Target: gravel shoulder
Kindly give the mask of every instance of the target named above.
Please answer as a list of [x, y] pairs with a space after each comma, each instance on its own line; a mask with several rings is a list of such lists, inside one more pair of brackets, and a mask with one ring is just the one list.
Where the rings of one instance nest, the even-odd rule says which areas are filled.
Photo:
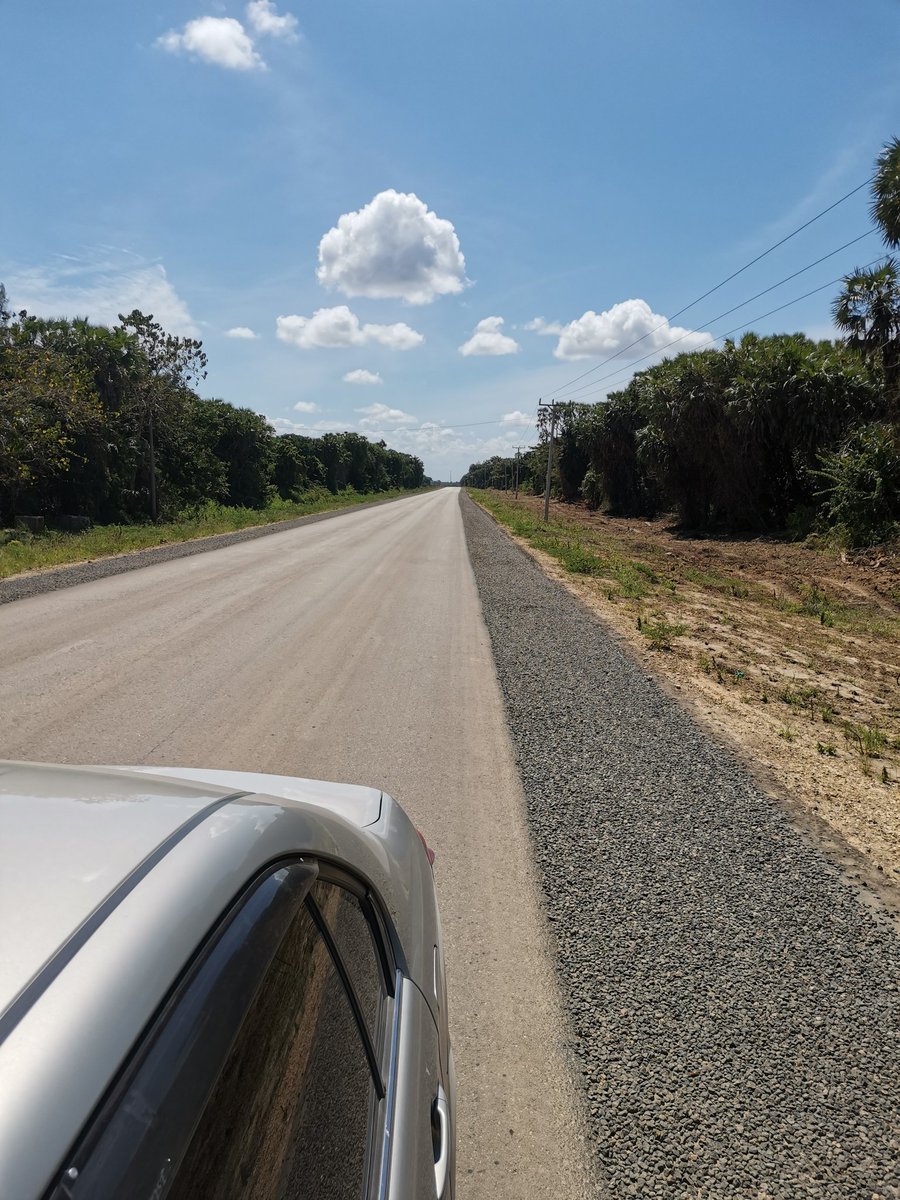
[[532, 844], [554, 940], [555, 958], [579, 1066], [598, 1169], [610, 1196], [776, 1199], [801, 1196], [900, 1199], [900, 1117], [896, 1100], [900, 1066], [900, 941], [890, 921], [866, 903], [819, 847], [795, 828], [735, 758], [704, 733], [584, 607], [522, 552], [482, 510], [461, 496], [464, 524], [525, 794]]

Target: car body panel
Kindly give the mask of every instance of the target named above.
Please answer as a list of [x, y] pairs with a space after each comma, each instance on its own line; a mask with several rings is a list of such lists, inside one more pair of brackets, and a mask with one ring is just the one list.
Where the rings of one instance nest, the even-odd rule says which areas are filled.
[[259, 794], [321, 806], [362, 827], [374, 824], [380, 816], [382, 795], [379, 789], [271, 774], [230, 771], [210, 769], [146, 766], [128, 768], [134, 771], [210, 785], [228, 790]]
[[[442, 1078], [438, 1033], [428, 1006], [420, 991], [408, 980], [404, 980], [402, 992], [399, 1043], [397, 1055], [399, 1084], [396, 1098], [395, 1131], [391, 1152], [389, 1184], [386, 1200], [437, 1200], [431, 1120], [431, 1112]], [[441, 1200], [451, 1200], [446, 1189]]]
[[134, 780], [112, 772], [0, 765], [0, 837], [2, 841], [0, 880], [0, 918], [3, 930], [10, 930], [15, 913], [24, 909], [28, 914], [27, 937], [5, 937], [0, 960], [0, 1013], [10, 1004], [47, 961], [136, 866], [197, 813], [237, 789], [148, 778], [144, 786], [136, 788]]
[[[78, 775], [86, 789], [104, 780], [121, 792], [130, 778], [142, 805], [170, 807], [174, 795], [192, 820], [209, 808], [208, 815], [190, 828], [104, 916], [0, 1044], [0, 1079], [15, 1079], [16, 1087], [0, 1089], [0, 1196], [40, 1197], [141, 1033], [202, 942], [242, 890], [267, 867], [286, 858], [315, 858], [351, 867], [383, 909], [400, 968], [425, 997], [436, 1030], [446, 1028], [434, 990], [434, 945], [440, 945], [440, 930], [431, 871], [420, 842], [403, 810], [386, 796], [380, 800], [378, 821], [364, 827], [316, 803], [259, 795], [228, 798], [228, 790], [162, 777], [106, 769]], [[34, 773], [32, 794], [63, 787], [58, 776], [52, 785], [44, 778], [45, 767], [22, 767], [15, 782], [20, 804], [25, 802], [25, 774]], [[28, 937], [28, 915], [14, 909], [0, 914], [12, 939]], [[142, 824], [149, 819], [136, 801], [129, 809]], [[448, 1071], [449, 1044], [439, 1050], [442, 1070]], [[108, 826], [97, 820], [94, 828], [115, 843]], [[33, 863], [39, 887], [40, 856]], [[163, 787], [160, 799], [149, 799], [159, 786]], [[53, 841], [54, 831], [45, 827], [44, 836]]]

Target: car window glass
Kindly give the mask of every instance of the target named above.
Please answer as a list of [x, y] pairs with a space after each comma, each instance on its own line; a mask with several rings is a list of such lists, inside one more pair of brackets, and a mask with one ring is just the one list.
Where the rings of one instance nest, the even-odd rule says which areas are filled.
[[331, 932], [339, 954], [349, 974], [376, 1052], [380, 1049], [381, 1012], [385, 993], [384, 977], [374, 940], [373, 932], [356, 896], [347, 889], [319, 879], [313, 886], [310, 895], [317, 905]]
[[374, 1143], [374, 1121], [380, 1112], [359, 1028], [327, 946], [303, 898], [311, 881], [308, 867], [303, 886], [284, 898], [275, 884], [290, 875], [283, 870], [256, 890], [203, 962], [161, 1026], [117, 1103], [72, 1162], [54, 1196], [83, 1200], [120, 1200], [124, 1197], [183, 1200], [207, 1197], [223, 1200], [356, 1200], [364, 1194], [368, 1143]]
[[256, 997], [169, 1193], [170, 1200], [193, 1200], [204, 1196], [238, 1200], [358, 1200], [364, 1191], [371, 1080], [356, 1021], [327, 949], [305, 908], [297, 917]]

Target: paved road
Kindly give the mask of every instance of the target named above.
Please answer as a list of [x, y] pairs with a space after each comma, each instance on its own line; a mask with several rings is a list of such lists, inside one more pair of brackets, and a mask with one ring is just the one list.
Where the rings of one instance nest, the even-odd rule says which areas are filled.
[[583, 1195], [585, 1151], [562, 1043], [564, 1033], [524, 825], [523, 804], [454, 489], [448, 489], [272, 536], [10, 604], [0, 609], [0, 757], [79, 762], [181, 764], [301, 774], [380, 786], [401, 800], [436, 849], [460, 1089], [459, 1196], [499, 1199]]

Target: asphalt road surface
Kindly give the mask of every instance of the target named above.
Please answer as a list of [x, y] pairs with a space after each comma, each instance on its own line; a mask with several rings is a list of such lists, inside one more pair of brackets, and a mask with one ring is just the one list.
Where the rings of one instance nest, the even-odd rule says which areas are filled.
[[0, 757], [79, 763], [170, 764], [304, 775], [381, 786], [401, 801], [437, 852], [436, 874], [444, 923], [453, 1033], [459, 1081], [458, 1176], [460, 1198], [578, 1197], [591, 1192], [579, 1109], [566, 1055], [564, 1025], [526, 831], [523, 804], [486, 631], [466, 548], [456, 489], [446, 489], [271, 536], [8, 604], [0, 609]]

